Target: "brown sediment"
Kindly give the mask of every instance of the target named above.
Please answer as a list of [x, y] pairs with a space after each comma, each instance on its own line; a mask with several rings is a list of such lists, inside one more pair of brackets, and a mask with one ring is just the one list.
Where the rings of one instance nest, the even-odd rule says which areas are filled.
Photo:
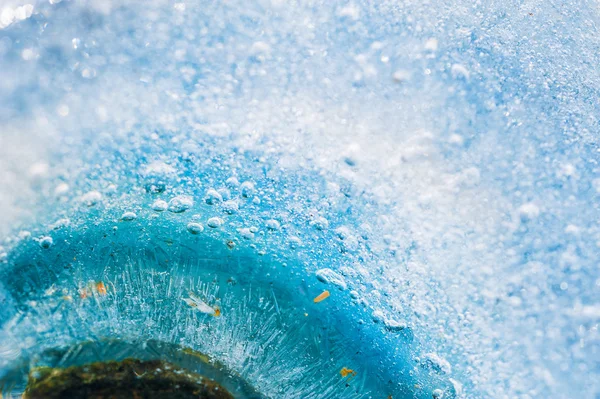
[[127, 359], [120, 361], [98, 362], [80, 366], [73, 366], [66, 368], [39, 367], [32, 370], [29, 376], [29, 381], [23, 397], [27, 399], [79, 398], [100, 399], [186, 399], [190, 398], [201, 399], [230, 399], [234, 398], [228, 391], [216, 382], [201, 375], [187, 371], [167, 362], [160, 360], [143, 361], [136, 359]]

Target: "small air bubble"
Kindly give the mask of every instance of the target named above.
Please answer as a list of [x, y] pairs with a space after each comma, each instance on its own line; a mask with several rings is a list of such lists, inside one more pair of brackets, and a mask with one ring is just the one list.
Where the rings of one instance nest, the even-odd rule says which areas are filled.
[[435, 353], [429, 353], [424, 355], [421, 361], [421, 365], [424, 367], [432, 370], [439, 374], [451, 374], [451, 366], [449, 362], [441, 357]]
[[293, 236], [289, 238], [289, 242], [290, 248], [295, 249], [299, 247], [302, 243], [301, 239], [299, 237]]
[[226, 180], [226, 184], [230, 187], [235, 188], [233, 187], [237, 187], [240, 185], [239, 180], [235, 177], [231, 177]]
[[343, 290], [347, 289], [347, 285], [343, 276], [329, 268], [324, 268], [317, 271], [316, 274], [317, 279], [322, 282], [327, 284], [331, 284], [336, 286]]
[[170, 200], [168, 206], [168, 210], [173, 213], [180, 213], [184, 212], [189, 209], [193, 206], [193, 201], [191, 197], [182, 195], [174, 197]]
[[318, 230], [324, 230], [328, 228], [329, 224], [328, 220], [323, 217], [316, 217], [310, 224]]
[[405, 322], [403, 322], [391, 319], [386, 319], [384, 322], [385, 327], [388, 331], [393, 332], [399, 332], [405, 329], [407, 326]]
[[61, 183], [57, 185], [54, 190], [54, 194], [57, 196], [61, 196], [65, 194], [69, 191], [70, 188], [68, 184], [64, 183]]
[[100, 192], [96, 191], [91, 191], [81, 196], [81, 200], [85, 205], [89, 206], [93, 206], [100, 202], [102, 198], [102, 194]]
[[39, 243], [40, 247], [44, 249], [46, 249], [50, 248], [53, 244], [53, 240], [52, 238], [48, 236], [43, 236], [45, 237], [40, 238]]
[[218, 192], [221, 196], [223, 201], [227, 201], [227, 200], [231, 199], [231, 192], [229, 189], [225, 188], [221, 188], [217, 190]]
[[57, 112], [61, 117], [65, 117], [69, 115], [70, 110], [68, 106], [64, 104], [62, 104], [57, 108]]
[[136, 219], [137, 217], [137, 215], [133, 212], [128, 211], [130, 212], [126, 212], [121, 216], [121, 220], [124, 221], [132, 221]]
[[243, 197], [248, 198], [252, 196], [255, 192], [256, 191], [255, 186], [255, 184], [251, 181], [245, 181], [245, 182], [241, 184], [241, 188], [242, 194]]
[[411, 73], [405, 70], [398, 70], [393, 73], [392, 77], [395, 83], [404, 83], [411, 79]]
[[223, 201], [222, 208], [225, 213], [232, 214], [236, 213], [239, 209], [239, 206], [236, 200], [229, 200], [224, 202]]
[[204, 231], [204, 227], [200, 224], [199, 223], [191, 222], [192, 223], [188, 223], [187, 228], [188, 232], [195, 235], [199, 234]]
[[385, 320], [385, 317], [382, 311], [380, 310], [375, 310], [372, 314], [372, 318], [375, 323], [377, 323], [381, 322]]
[[206, 203], [210, 205], [214, 205], [223, 202], [223, 196], [216, 190], [211, 188], [206, 192], [205, 201]]
[[520, 218], [522, 222], [526, 222], [534, 219], [538, 217], [540, 213], [539, 207], [533, 203], [526, 203], [521, 206], [518, 210]]
[[168, 209], [168, 205], [166, 201], [162, 200], [157, 200], [153, 202], [152, 206], [151, 206], [154, 211], [158, 212], [162, 212], [167, 210]]
[[465, 79], [465, 80], [469, 78], [469, 73], [468, 69], [464, 66], [459, 64], [453, 64], [451, 68], [451, 74], [453, 78], [458, 79]]
[[238, 231], [243, 238], [249, 240], [253, 239], [255, 235], [254, 234], [251, 230], [250, 228], [242, 228], [238, 230]]
[[35, 52], [31, 49], [29, 48], [27, 48], [23, 50], [21, 54], [22, 59], [26, 61], [29, 61], [35, 58], [36, 56]]
[[438, 48], [438, 40], [434, 38], [431, 38], [427, 40], [424, 47], [426, 51], [435, 52]]
[[217, 217], [212, 217], [214, 218], [210, 218], [207, 222], [207, 225], [211, 228], [217, 228], [223, 225], [223, 221], [222, 219]]
[[271, 219], [266, 222], [266, 226], [268, 230], [276, 231], [280, 229], [280, 224], [277, 220]]

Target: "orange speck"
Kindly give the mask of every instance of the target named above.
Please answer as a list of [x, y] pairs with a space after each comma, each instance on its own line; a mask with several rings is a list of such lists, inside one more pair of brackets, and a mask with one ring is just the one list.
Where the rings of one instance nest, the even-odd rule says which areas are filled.
[[87, 289], [82, 289], [81, 288], [79, 297], [82, 299], [86, 299], [88, 297], [88, 293]]
[[346, 377], [350, 376], [352, 377], [356, 376], [357, 373], [354, 370], [343, 367], [340, 372], [341, 376], [345, 378]]
[[105, 295], [107, 294], [107, 290], [105, 284], [101, 281], [96, 284], [96, 289], [99, 295]]
[[214, 308], [214, 312], [213, 316], [215, 317], [219, 317], [221, 316], [221, 312], [220, 307], [219, 308], [218, 306]]
[[324, 291], [316, 297], [314, 299], [314, 303], [318, 303], [329, 297], [330, 295], [329, 291], [326, 290]]

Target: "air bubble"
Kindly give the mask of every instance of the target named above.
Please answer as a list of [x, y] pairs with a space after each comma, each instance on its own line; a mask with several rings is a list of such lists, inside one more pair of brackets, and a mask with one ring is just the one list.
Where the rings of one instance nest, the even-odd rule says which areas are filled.
[[223, 223], [224, 223], [222, 219], [217, 217], [212, 217], [214, 218], [210, 218], [207, 222], [207, 225], [212, 228], [217, 228], [223, 225]]
[[216, 190], [211, 188], [206, 192], [205, 201], [206, 203], [210, 205], [214, 205], [223, 202], [223, 196]]
[[323, 217], [316, 217], [310, 224], [318, 230], [324, 230], [328, 228], [329, 224], [328, 220]]
[[380, 310], [375, 310], [372, 314], [372, 318], [375, 323], [378, 323], [384, 321], [385, 319], [384, 313]]
[[167, 210], [168, 209], [168, 205], [166, 201], [162, 200], [155, 200], [151, 206], [152, 209], [157, 212], [162, 212]]
[[239, 209], [239, 206], [236, 200], [229, 200], [224, 202], [223, 201], [222, 208], [225, 213], [232, 214], [236, 213]]
[[427, 40], [424, 47], [426, 51], [435, 52], [438, 48], [438, 40], [434, 38], [431, 38]]
[[343, 276], [329, 268], [324, 268], [319, 270], [315, 273], [318, 280], [322, 282], [327, 284], [331, 284], [336, 286], [343, 290], [347, 289], [347, 285]]
[[226, 180], [226, 184], [230, 187], [237, 187], [240, 185], [239, 180], [235, 177], [231, 177]]
[[168, 210], [173, 213], [180, 213], [184, 212], [193, 206], [193, 199], [188, 196], [181, 195], [175, 197], [170, 200], [168, 206]]
[[50, 226], [51, 229], [56, 230], [67, 226], [70, 225], [71, 222], [69, 218], [62, 218], [58, 220], [51, 225]]
[[39, 243], [40, 247], [44, 249], [46, 249], [50, 248], [53, 244], [53, 240], [52, 238], [48, 236], [43, 236], [45, 237], [40, 238]]
[[54, 190], [54, 193], [56, 196], [60, 196], [66, 194], [69, 190], [69, 185], [65, 183], [61, 183], [57, 185]]
[[136, 219], [137, 217], [137, 215], [133, 212], [128, 211], [130, 212], [126, 212], [121, 216], [121, 220], [124, 221], [132, 221]]
[[164, 162], [158, 161], [154, 161], [147, 165], [146, 166], [143, 172], [144, 175], [153, 176], [158, 176], [171, 175], [176, 174], [176, 169], [170, 165]]
[[302, 242], [300, 238], [296, 236], [293, 236], [289, 238], [289, 242], [290, 248], [295, 249], [299, 247], [302, 243]]
[[25, 230], [21, 231], [18, 234], [19, 239], [27, 239], [31, 237], [31, 233], [29, 231]]
[[523, 204], [518, 210], [521, 221], [524, 222], [530, 221], [538, 217], [540, 213], [539, 207], [533, 203], [529, 203]]
[[225, 188], [221, 188], [216, 191], [221, 195], [223, 201], [227, 201], [227, 200], [231, 199], [231, 192], [229, 189]]
[[245, 182], [241, 184], [241, 188], [242, 194], [243, 197], [248, 198], [250, 197], [256, 192], [255, 185], [252, 181], [245, 181]]
[[192, 222], [187, 224], [187, 230], [192, 234], [196, 235], [201, 233], [204, 231], [204, 227], [200, 224], [195, 222]]
[[444, 394], [442, 390], [440, 389], [435, 389], [432, 393], [432, 398], [435, 399], [443, 399]]
[[238, 230], [238, 231], [243, 238], [249, 240], [253, 239], [255, 236], [253, 232], [252, 232], [250, 228], [242, 228]]
[[90, 207], [95, 205], [99, 202], [100, 202], [102, 198], [102, 194], [99, 192], [94, 190], [87, 193], [81, 196], [81, 200], [85, 205], [90, 206]]
[[469, 78], [469, 73], [468, 69], [464, 66], [459, 64], [453, 64], [451, 68], [451, 75], [456, 79], [465, 79], [465, 80]]
[[341, 227], [335, 229], [335, 232], [340, 239], [343, 240], [351, 236], [351, 234], [349, 228], [345, 226], [341, 226]]
[[268, 230], [276, 231], [280, 229], [280, 224], [277, 220], [271, 219], [266, 222], [266, 226]]
[[386, 329], [391, 332], [399, 332], [403, 330], [408, 326], [405, 322], [391, 319], [387, 319], [383, 321]]
[[449, 362], [441, 357], [435, 353], [429, 353], [424, 355], [421, 364], [424, 367], [432, 370], [439, 374], [451, 374], [451, 366]]
[[395, 83], [404, 83], [408, 81], [410, 79], [411, 75], [409, 71], [403, 70], [398, 70], [393, 73], [392, 77]]
[[452, 388], [454, 392], [454, 396], [456, 396], [457, 397], [462, 395], [463, 391], [463, 385], [458, 381], [452, 378], [449, 378], [450, 383], [452, 384]]

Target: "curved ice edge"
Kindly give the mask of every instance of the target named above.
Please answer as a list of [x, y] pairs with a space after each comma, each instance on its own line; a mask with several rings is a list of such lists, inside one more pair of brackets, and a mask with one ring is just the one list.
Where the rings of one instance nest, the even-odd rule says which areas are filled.
[[[409, 329], [399, 334], [387, 334], [382, 325], [372, 320], [372, 308], [358, 306], [347, 291], [342, 291], [332, 286], [326, 286], [315, 277], [306, 273], [310, 268], [293, 258], [293, 254], [279, 254], [278, 259], [260, 255], [254, 248], [241, 246], [231, 250], [221, 234], [212, 230], [197, 235], [191, 234], [182, 225], [171, 220], [147, 219], [140, 218], [115, 225], [116, 215], [106, 216], [83, 228], [64, 226], [47, 233], [53, 243], [47, 248], [41, 240], [29, 239], [22, 241], [9, 252], [5, 265], [0, 268], [0, 281], [6, 282], [5, 288], [14, 301], [13, 306], [6, 306], [0, 314], [0, 327], [19, 310], [17, 303], [29, 295], [26, 291], [34, 287], [41, 289], [47, 288], [70, 272], [64, 266], [71, 258], [98, 268], [105, 268], [109, 255], [115, 264], [153, 254], [157, 264], [170, 264], [187, 265], [181, 272], [200, 275], [207, 272], [220, 272], [235, 275], [239, 285], [251, 284], [271, 288], [277, 302], [283, 307], [310, 307], [310, 322], [335, 329], [348, 343], [347, 351], [356, 363], [353, 367], [370, 373], [370, 385], [394, 398], [431, 398], [435, 390], [443, 390], [445, 398], [455, 397], [457, 393], [453, 383], [444, 372], [433, 367], [422, 367], [423, 363], [418, 361], [419, 344]], [[325, 304], [314, 304], [312, 299], [326, 288], [333, 292]], [[284, 258], [286, 267], [281, 264]]]

